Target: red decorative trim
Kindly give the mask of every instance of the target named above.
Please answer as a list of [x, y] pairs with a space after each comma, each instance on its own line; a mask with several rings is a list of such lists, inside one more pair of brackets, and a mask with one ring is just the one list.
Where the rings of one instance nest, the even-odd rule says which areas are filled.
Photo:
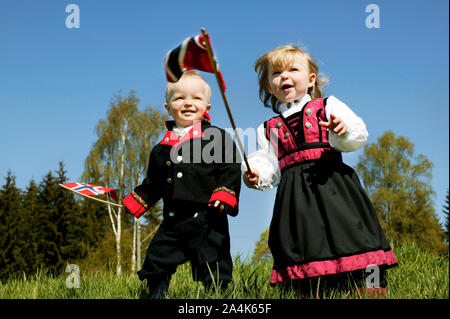
[[[234, 191], [231, 190], [225, 187], [220, 188], [216, 189], [213, 193], [209, 201], [209, 203], [213, 202], [217, 200], [225, 203], [234, 208], [237, 208], [237, 202]], [[223, 188], [227, 189], [223, 191]]]
[[285, 167], [301, 162], [314, 159], [341, 159], [342, 157], [341, 153], [337, 151], [332, 148], [314, 148], [310, 149], [300, 150], [284, 157], [279, 161], [280, 170], [283, 170]]
[[273, 269], [270, 282], [272, 284], [285, 281], [319, 276], [335, 274], [363, 269], [371, 265], [386, 265], [391, 266], [396, 264], [397, 260], [392, 250], [387, 251], [380, 250], [376, 251], [370, 252], [340, 258], [333, 260], [317, 261], [299, 265], [290, 266], [284, 269], [280, 270]]
[[[128, 209], [131, 214], [138, 218], [144, 213], [145, 213], [147, 205], [146, 205], [144, 201], [145, 206], [144, 206], [133, 196], [133, 192], [132, 194], [127, 195], [122, 202], [124, 206]], [[135, 196], [139, 196], [136, 193]]]
[[147, 210], [148, 208], [148, 206], [144, 200], [134, 191], [133, 190], [131, 194], [135, 200], [141, 204], [144, 208], [145, 209]]
[[235, 197], [236, 197], [236, 195], [234, 191], [224, 186], [220, 186], [222, 187], [219, 187], [214, 190], [213, 189], [213, 193], [220, 191], [225, 191], [229, 193]]
[[199, 120], [198, 122], [194, 124], [192, 128], [179, 140], [176, 134], [171, 130], [167, 131], [160, 143], [160, 144], [165, 145], [175, 146], [176, 145], [187, 140], [195, 138], [201, 138], [204, 136], [203, 132], [201, 128], [201, 123]]
[[160, 144], [164, 145], [168, 145], [172, 146], [180, 142], [176, 134], [171, 130], [169, 131], [167, 131], [162, 140], [160, 143]]

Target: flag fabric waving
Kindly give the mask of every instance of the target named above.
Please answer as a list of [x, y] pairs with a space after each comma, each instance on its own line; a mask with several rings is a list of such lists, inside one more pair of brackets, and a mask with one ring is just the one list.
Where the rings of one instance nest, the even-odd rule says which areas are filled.
[[[181, 76], [183, 72], [194, 69], [211, 73], [215, 73], [209, 59], [207, 50], [205, 44], [205, 37], [212, 49], [212, 47], [208, 33], [204, 38], [203, 34], [196, 36], [185, 39], [181, 45], [168, 52], [164, 59], [164, 63], [167, 80], [170, 82], [177, 82]], [[216, 60], [216, 65], [217, 71], [221, 79], [223, 90], [225, 90], [226, 86], [222, 74]]]
[[118, 201], [117, 195], [116, 194], [116, 190], [112, 188], [99, 186], [83, 183], [73, 182], [69, 182], [71, 183], [60, 184], [76, 192], [86, 195], [94, 196], [104, 194], [110, 193], [111, 197], [116, 201]]

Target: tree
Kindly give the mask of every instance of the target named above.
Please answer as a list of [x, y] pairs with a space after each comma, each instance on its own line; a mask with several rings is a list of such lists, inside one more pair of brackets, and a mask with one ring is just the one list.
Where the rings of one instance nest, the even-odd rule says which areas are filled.
[[[132, 90], [128, 97], [124, 98], [119, 94], [114, 96], [107, 113], [107, 120], [100, 120], [96, 127], [98, 139], [94, 145], [85, 161], [85, 168], [81, 180], [92, 183], [101, 177], [102, 185], [116, 189], [119, 201], [137, 185], [142, 182], [142, 177], [146, 167], [151, 146], [160, 133], [166, 118], [159, 113], [149, 108], [143, 113], [138, 110], [139, 99]], [[122, 209], [118, 207], [117, 212], [108, 204], [108, 210], [116, 243], [116, 267], [117, 274], [121, 274], [121, 247], [122, 225]], [[135, 220], [133, 231], [134, 236], [133, 245], [136, 252], [137, 243], [136, 243], [138, 224]], [[132, 254], [135, 261], [135, 253]]]
[[268, 245], [269, 232], [269, 228], [261, 234], [260, 239], [256, 244], [256, 247], [253, 256], [253, 261], [260, 260], [271, 259], [272, 257]]
[[25, 265], [20, 252], [22, 240], [17, 238], [18, 230], [20, 226], [20, 216], [22, 196], [20, 190], [16, 187], [15, 178], [11, 171], [8, 171], [5, 184], [0, 191], [0, 265], [0, 280], [6, 279], [10, 276], [20, 274], [21, 270]]
[[432, 171], [433, 164], [422, 153], [415, 157], [414, 146], [407, 138], [401, 136], [397, 137], [392, 131], [387, 131], [377, 139], [377, 143], [372, 143], [365, 146], [363, 155], [360, 155], [356, 169], [373, 203], [382, 227], [389, 241], [401, 243], [412, 241], [422, 248], [437, 252], [444, 250], [443, 234], [433, 207], [432, 197], [434, 192], [429, 182], [432, 176]]
[[[135, 122], [131, 123], [131, 137], [127, 146], [129, 166], [130, 171], [127, 176], [130, 180], [127, 184], [135, 186], [141, 183], [146, 173], [148, 166], [148, 161], [152, 146], [158, 143], [158, 139], [161, 132], [164, 127], [164, 123], [167, 117], [149, 107], [147, 107], [144, 111], [137, 114], [137, 118]], [[133, 217], [133, 233], [131, 270], [134, 274], [136, 270], [136, 263], [140, 264], [141, 258], [141, 226], [140, 219]], [[151, 216], [153, 226], [157, 222], [157, 217], [161, 209], [158, 205], [152, 208], [147, 216]]]
[[42, 261], [37, 253], [37, 241], [39, 237], [38, 224], [39, 220], [38, 219], [37, 213], [39, 209], [37, 196], [38, 198], [39, 188], [35, 181], [31, 180], [23, 195], [23, 202], [20, 215], [20, 224], [21, 224], [19, 236], [25, 238], [22, 242], [22, 256], [24, 263], [22, 270], [25, 274], [33, 274], [40, 265]]
[[[87, 220], [84, 219], [80, 212], [80, 208], [79, 203], [75, 200], [74, 193], [66, 191], [60, 187], [58, 187], [58, 196], [56, 205], [61, 214], [61, 220], [59, 221], [58, 228], [62, 235], [62, 241], [61, 250], [64, 261], [72, 260], [73, 261], [84, 258], [86, 255], [87, 250], [86, 235], [86, 230]], [[67, 182], [66, 172], [63, 163], [60, 161], [56, 179], [58, 184], [62, 184]]]
[[37, 241], [38, 254], [42, 263], [42, 266], [52, 274], [57, 274], [61, 272], [67, 262], [77, 260], [83, 258], [87, 252], [83, 241], [85, 237], [85, 223], [82, 219], [79, 210], [78, 203], [75, 201], [73, 193], [64, 190], [58, 185], [66, 182], [65, 170], [62, 161], [56, 177], [50, 171], [44, 178], [39, 187], [38, 202], [38, 219], [37, 230], [39, 235]]
[[447, 243], [449, 243], [449, 190], [447, 190], [446, 200], [445, 201], [445, 205], [443, 206], [444, 222], [443, 227], [446, 238]]

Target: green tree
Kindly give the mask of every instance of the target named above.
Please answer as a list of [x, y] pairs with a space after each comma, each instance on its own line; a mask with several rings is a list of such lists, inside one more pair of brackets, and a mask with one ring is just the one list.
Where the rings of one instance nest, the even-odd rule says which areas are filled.
[[[167, 115], [163, 115], [159, 112], [154, 110], [148, 106], [143, 112], [139, 112], [136, 116], [136, 121], [132, 123], [130, 129], [131, 137], [127, 146], [127, 157], [129, 170], [125, 177], [129, 180], [127, 184], [131, 187], [126, 191], [129, 193], [136, 186], [141, 183], [147, 171], [149, 155], [153, 146], [159, 142], [158, 138], [164, 128], [164, 124], [167, 119]], [[137, 264], [139, 265], [141, 261], [141, 252], [142, 248], [141, 237], [141, 220], [146, 220], [146, 224], [150, 223], [150, 227], [159, 225], [158, 218], [162, 209], [158, 204], [150, 209], [149, 213], [139, 219], [133, 217], [132, 255], [131, 266], [131, 271], [135, 273]]]
[[270, 250], [268, 246], [269, 231], [269, 227], [261, 234], [260, 239], [256, 244], [256, 247], [253, 256], [253, 261], [260, 260], [269, 259], [273, 258], [272, 257]]
[[4, 280], [11, 276], [19, 274], [25, 265], [21, 255], [21, 249], [20, 245], [22, 241], [18, 236], [21, 220], [20, 216], [22, 195], [20, 190], [16, 186], [15, 177], [10, 170], [8, 171], [5, 184], [0, 191], [0, 266], [0, 280]]
[[40, 257], [37, 253], [37, 241], [39, 237], [37, 212], [39, 211], [38, 201], [37, 197], [39, 192], [39, 188], [33, 179], [31, 180], [23, 195], [23, 199], [20, 217], [20, 232], [18, 235], [22, 238], [21, 243], [22, 252], [21, 255], [24, 261], [24, 265], [22, 269], [25, 274], [34, 274], [41, 263]]
[[75, 201], [73, 193], [67, 191], [58, 186], [66, 181], [65, 171], [62, 162], [60, 162], [56, 177], [50, 172], [44, 177], [40, 185], [40, 190], [38, 196], [38, 227], [39, 236], [37, 241], [38, 251], [42, 265], [49, 272], [55, 274], [61, 273], [66, 264], [82, 259], [86, 253], [86, 249], [83, 241], [85, 237], [85, 221], [82, 220], [78, 203]]
[[[137, 185], [142, 182], [152, 144], [156, 143], [156, 139], [160, 134], [166, 117], [148, 107], [144, 112], [139, 111], [138, 106], [140, 100], [132, 90], [128, 97], [123, 97], [119, 94], [114, 96], [107, 113], [107, 118], [98, 122], [96, 129], [98, 138], [85, 161], [85, 169], [81, 179], [86, 182], [92, 183], [101, 177], [103, 185], [116, 189], [118, 194], [119, 202]], [[116, 244], [116, 273], [121, 274], [122, 254], [121, 248], [122, 226], [124, 221], [128, 222], [130, 217], [123, 217], [121, 208], [115, 209], [108, 204], [108, 210]], [[136, 257], [136, 247], [140, 246], [137, 242], [138, 221], [134, 221], [133, 230], [133, 243], [134, 251], [132, 255], [135, 263]], [[157, 212], [156, 208], [153, 213]]]
[[405, 242], [414, 242], [420, 247], [435, 252], [441, 252], [445, 246], [443, 242], [443, 233], [434, 210], [432, 199], [434, 192], [429, 182], [432, 176], [432, 170], [433, 164], [422, 154], [415, 156], [413, 144], [406, 138], [401, 136], [397, 137], [392, 131], [387, 131], [377, 139], [377, 143], [368, 144], [364, 148], [364, 153], [360, 156], [356, 169], [374, 205], [382, 227], [389, 241], [400, 243]]

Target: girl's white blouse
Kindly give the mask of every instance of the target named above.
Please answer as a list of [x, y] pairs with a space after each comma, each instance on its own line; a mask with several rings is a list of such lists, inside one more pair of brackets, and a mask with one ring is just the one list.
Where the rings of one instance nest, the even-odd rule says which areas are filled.
[[[330, 96], [327, 100], [326, 109], [326, 117], [329, 121], [330, 113], [341, 119], [347, 126], [347, 133], [340, 137], [335, 133], [329, 130], [329, 144], [338, 151], [343, 152], [349, 152], [358, 150], [367, 139], [368, 135], [365, 124], [349, 107], [334, 96]], [[278, 185], [281, 175], [277, 156], [272, 146], [266, 138], [263, 123], [257, 128], [257, 142], [258, 150], [248, 156], [248, 161], [251, 169], [256, 169], [259, 174], [259, 180], [257, 185], [257, 189], [262, 190], [268, 190]], [[307, 94], [298, 101], [289, 104], [280, 104], [280, 113], [285, 117], [301, 111], [305, 104], [311, 100], [311, 97]], [[244, 161], [241, 166], [242, 172], [246, 172], [246, 167]]]

